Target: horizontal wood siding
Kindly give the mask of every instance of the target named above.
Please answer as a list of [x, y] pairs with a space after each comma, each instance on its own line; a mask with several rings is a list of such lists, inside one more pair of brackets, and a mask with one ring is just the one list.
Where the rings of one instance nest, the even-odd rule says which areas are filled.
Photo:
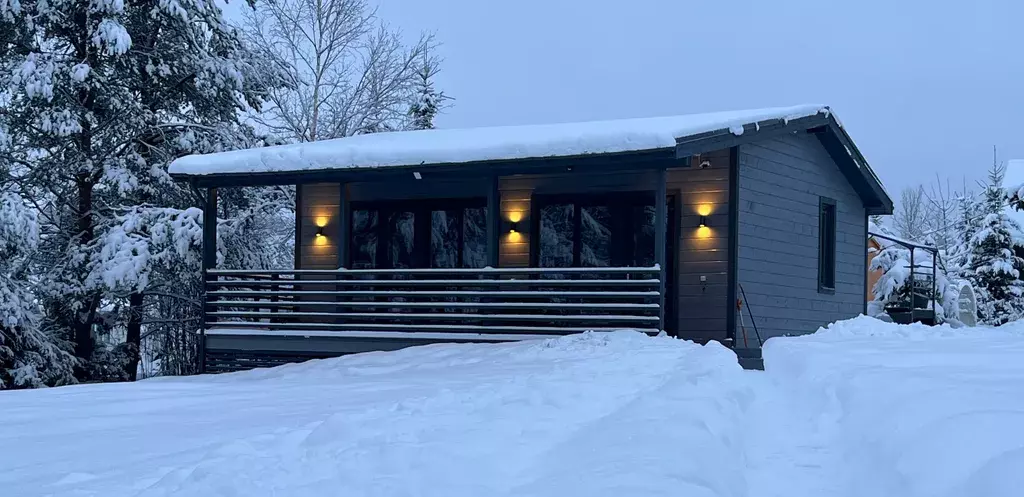
[[[300, 228], [296, 231], [302, 236], [296, 243], [299, 248], [297, 269], [336, 269], [338, 252], [337, 244], [341, 239], [339, 231], [340, 187], [339, 183], [302, 184], [297, 187], [297, 195], [301, 196], [299, 203], [301, 210], [299, 217]], [[315, 236], [318, 229], [317, 222], [324, 223], [324, 236], [319, 239]]]
[[[740, 322], [745, 325], [749, 345], [756, 344], [750, 317], [763, 338], [788, 334], [809, 333], [831, 322], [856, 316], [862, 312], [864, 301], [866, 242], [864, 237], [866, 217], [863, 203], [816, 138], [806, 134], [795, 134], [784, 137], [741, 146], [739, 150], [739, 228], [738, 281], [747, 298]], [[819, 201], [820, 196], [835, 199], [837, 206], [836, 285], [835, 294], [818, 293]], [[742, 347], [744, 330], [738, 326], [737, 337]]]
[[[679, 231], [676, 246], [678, 253], [677, 288], [675, 301], [678, 333], [680, 337], [697, 341], [722, 340], [726, 338], [727, 305], [729, 165], [729, 149], [704, 154], [692, 160], [693, 167], [669, 170], [668, 189], [680, 193]], [[698, 228], [701, 214], [706, 214], [706, 229]], [[706, 162], [708, 167], [699, 167]]]
[[[500, 210], [502, 218], [499, 243], [499, 267], [529, 267], [530, 205], [531, 189], [519, 187], [503, 188], [504, 182], [500, 182], [499, 186], [501, 195]], [[511, 220], [516, 220], [516, 234], [508, 233]]]

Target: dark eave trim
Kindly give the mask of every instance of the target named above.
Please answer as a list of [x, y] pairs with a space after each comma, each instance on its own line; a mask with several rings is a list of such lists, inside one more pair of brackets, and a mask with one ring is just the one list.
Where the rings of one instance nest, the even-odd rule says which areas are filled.
[[788, 120], [784, 119], [771, 119], [743, 126], [743, 133], [738, 135], [726, 128], [677, 139], [676, 152], [677, 157], [686, 157], [707, 152], [726, 149], [744, 144], [778, 137], [798, 131], [805, 130], [826, 124], [828, 117], [820, 113], [812, 116]]
[[218, 174], [200, 175], [171, 174], [173, 179], [190, 182], [198, 187], [264, 186], [284, 184], [301, 184], [331, 182], [360, 182], [379, 181], [397, 178], [411, 178], [413, 172], [420, 172], [424, 179], [465, 178], [470, 175], [484, 177], [520, 174], [539, 174], [571, 170], [588, 171], [598, 171], [652, 169], [685, 165], [687, 161], [678, 159], [674, 148], [663, 148], [632, 152], [505, 160], [483, 161], [460, 163], [430, 164], [365, 168]]
[[881, 183], [851, 138], [834, 117], [829, 115], [827, 125], [808, 129], [810, 133], [814, 134], [836, 163], [839, 168], [851, 185], [864, 201], [865, 207], [868, 215], [892, 215], [894, 206], [893, 202], [886, 192]]

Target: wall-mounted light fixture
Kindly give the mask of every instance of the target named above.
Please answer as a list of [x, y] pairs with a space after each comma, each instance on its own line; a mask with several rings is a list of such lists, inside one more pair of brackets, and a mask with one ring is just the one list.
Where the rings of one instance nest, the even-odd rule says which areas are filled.
[[520, 232], [519, 224], [523, 219], [523, 211], [517, 209], [517, 210], [508, 211], [507, 216], [508, 221], [507, 236], [506, 240], [509, 242], [516, 243], [522, 241], [522, 236]]
[[706, 216], [702, 215], [699, 218], [699, 223], [698, 227], [703, 228], [707, 227], [707, 221]]
[[314, 221], [317, 230], [314, 233], [314, 245], [321, 246], [326, 246], [328, 243], [326, 235], [324, 231], [329, 219], [327, 216], [317, 216]]

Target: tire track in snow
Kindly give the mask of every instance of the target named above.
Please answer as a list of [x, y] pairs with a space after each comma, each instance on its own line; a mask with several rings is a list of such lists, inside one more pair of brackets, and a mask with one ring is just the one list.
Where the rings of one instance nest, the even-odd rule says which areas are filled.
[[816, 497], [845, 495], [842, 486], [846, 480], [841, 457], [836, 451], [839, 410], [830, 392], [802, 390], [794, 385], [780, 382], [761, 371], [746, 371], [746, 380], [756, 394], [745, 416], [741, 429], [745, 449], [741, 468], [747, 476], [751, 497]]
[[508, 496], [546, 496], [585, 495], [589, 497], [654, 496], [664, 495], [696, 497], [740, 496], [746, 494], [746, 481], [733, 470], [742, 453], [741, 441], [734, 430], [753, 394], [742, 382], [742, 373], [732, 352], [714, 342], [679, 359], [677, 366], [658, 383], [612, 411], [578, 426], [571, 436], [550, 447], [529, 469], [535, 474], [525, 483], [509, 491]]

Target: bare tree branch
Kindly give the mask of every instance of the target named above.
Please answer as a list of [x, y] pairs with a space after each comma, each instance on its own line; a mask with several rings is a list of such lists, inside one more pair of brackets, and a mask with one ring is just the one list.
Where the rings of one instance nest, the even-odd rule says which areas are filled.
[[423, 35], [410, 45], [404, 44], [401, 34], [380, 22], [365, 0], [276, 0], [246, 12], [244, 22], [249, 43], [259, 52], [285, 69], [288, 80], [286, 87], [272, 89], [266, 97], [268, 105], [251, 119], [270, 132], [288, 140], [309, 141], [383, 131], [409, 128], [408, 112], [416, 97], [417, 84], [424, 63], [436, 68], [438, 60], [429, 55], [435, 44], [432, 35]]

